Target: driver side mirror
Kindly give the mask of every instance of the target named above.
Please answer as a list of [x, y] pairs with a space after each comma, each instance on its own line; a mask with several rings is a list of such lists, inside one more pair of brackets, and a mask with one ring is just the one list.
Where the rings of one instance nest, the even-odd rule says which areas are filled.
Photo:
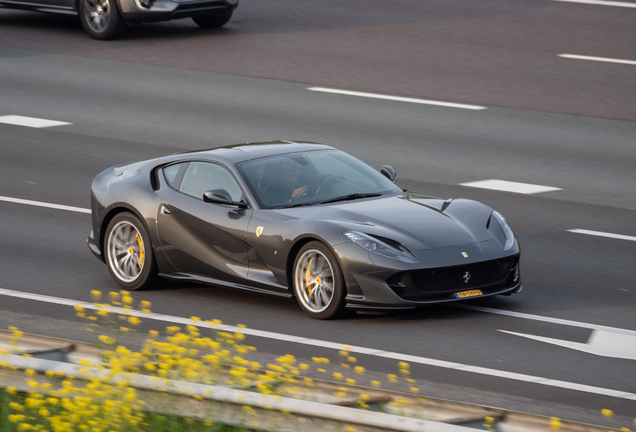
[[382, 174], [393, 182], [395, 183], [398, 177], [397, 172], [393, 166], [387, 165], [383, 165], [380, 170], [381, 174]]
[[203, 197], [204, 202], [226, 205], [236, 206], [240, 208], [247, 208], [248, 204], [244, 201], [236, 202], [233, 201], [229, 193], [224, 189], [212, 189], [204, 192]]

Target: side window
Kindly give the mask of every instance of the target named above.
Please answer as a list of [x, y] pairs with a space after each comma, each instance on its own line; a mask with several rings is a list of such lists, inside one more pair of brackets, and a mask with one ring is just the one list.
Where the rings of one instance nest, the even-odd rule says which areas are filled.
[[173, 188], [178, 190], [180, 182], [183, 177], [184, 172], [188, 164], [186, 161], [185, 163], [181, 163], [167, 166], [168, 167], [163, 168], [163, 172], [166, 179], [169, 185]]
[[188, 167], [183, 178], [179, 190], [184, 193], [199, 199], [203, 199], [204, 192], [213, 189], [225, 189], [230, 195], [233, 201], [237, 202], [241, 200], [243, 194], [242, 190], [230, 172], [225, 168], [217, 164], [204, 162], [191, 162]]

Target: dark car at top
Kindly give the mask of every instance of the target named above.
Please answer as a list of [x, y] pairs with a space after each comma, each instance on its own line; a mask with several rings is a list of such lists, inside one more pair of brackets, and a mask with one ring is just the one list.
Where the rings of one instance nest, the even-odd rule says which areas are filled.
[[92, 37], [99, 40], [113, 39], [121, 35], [125, 31], [127, 24], [163, 21], [182, 18], [192, 18], [196, 24], [204, 28], [216, 28], [225, 25], [230, 19], [240, 0], [0, 0], [0, 7], [61, 14], [78, 15], [85, 30]]
[[91, 200], [93, 229], [87, 241], [92, 252], [106, 264], [114, 280], [127, 290], [152, 288], [167, 280], [185, 280], [295, 298], [305, 313], [314, 318], [325, 319], [341, 316], [345, 310], [390, 310], [415, 308], [422, 305], [519, 292], [522, 288], [519, 265], [520, 253], [519, 242], [502, 216], [485, 204], [465, 199], [441, 199], [402, 189], [395, 184], [397, 176], [394, 167], [386, 166], [379, 172], [345, 152], [322, 144], [278, 141], [234, 146], [184, 153], [112, 167], [99, 174], [93, 182]]

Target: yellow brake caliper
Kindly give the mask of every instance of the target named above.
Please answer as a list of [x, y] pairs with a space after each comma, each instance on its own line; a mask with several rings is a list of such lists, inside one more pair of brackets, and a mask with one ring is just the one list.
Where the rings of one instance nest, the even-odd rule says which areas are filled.
[[139, 246], [139, 260], [138, 264], [140, 268], [141, 269], [142, 269], [144, 261], [144, 247], [143, 242], [138, 232], [136, 235], [136, 239]]
[[310, 285], [310, 281], [311, 271], [308, 269], [310, 268], [313, 261], [313, 258], [310, 260], [305, 273], [306, 273], [305, 281], [307, 288], [307, 292], [310, 293], [311, 289], [309, 285]]

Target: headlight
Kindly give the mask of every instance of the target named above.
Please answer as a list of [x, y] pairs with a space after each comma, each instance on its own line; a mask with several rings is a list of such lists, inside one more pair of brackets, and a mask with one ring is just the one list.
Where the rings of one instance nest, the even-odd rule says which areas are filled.
[[496, 211], [493, 211], [492, 215], [499, 224], [503, 231], [506, 238], [506, 241], [504, 245], [504, 250], [508, 250], [513, 246], [514, 242], [514, 235], [512, 231], [501, 214]]
[[368, 251], [376, 254], [397, 260], [407, 263], [415, 263], [419, 262], [413, 254], [401, 245], [392, 246], [376, 238], [366, 234], [358, 232], [344, 232], [344, 235]]

